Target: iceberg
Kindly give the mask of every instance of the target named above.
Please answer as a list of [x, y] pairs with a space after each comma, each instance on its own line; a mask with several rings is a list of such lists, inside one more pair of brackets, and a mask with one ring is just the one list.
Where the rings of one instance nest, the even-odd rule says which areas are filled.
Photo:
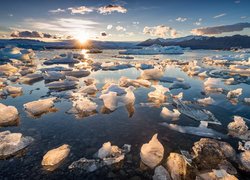
[[173, 118], [174, 119], [179, 117], [181, 113], [176, 109], [173, 109], [173, 111], [169, 110], [167, 107], [163, 107], [161, 112], [161, 116], [165, 117], [166, 118]]
[[209, 128], [207, 128], [207, 122], [201, 121], [201, 122], [199, 127], [185, 126], [181, 126], [174, 124], [169, 124], [165, 122], [160, 124], [170, 129], [181, 133], [195, 135], [205, 137], [215, 138], [217, 139], [226, 138], [226, 135], [225, 135], [214, 130]]
[[55, 168], [56, 167], [52, 167], [57, 165], [59, 164], [64, 160], [66, 159], [70, 152], [70, 148], [69, 145], [65, 144], [57, 148], [51, 150], [46, 153], [43, 157], [43, 159], [41, 163], [47, 170], [54, 170]]
[[157, 138], [157, 134], [155, 134], [149, 142], [150, 143], [143, 144], [141, 148], [140, 156], [143, 163], [147, 165], [148, 167], [153, 168], [159, 164], [162, 161], [164, 153], [164, 148], [162, 144], [161, 144]]
[[49, 112], [54, 109], [51, 108], [54, 106], [54, 100], [55, 102], [56, 98], [48, 98], [46, 99], [42, 99], [35, 101], [30, 102], [23, 105], [25, 109], [30, 115], [34, 116], [38, 116], [44, 113]]
[[125, 51], [120, 51], [119, 54], [134, 55], [148, 55], [165, 54], [182, 54], [184, 53], [182, 48], [179, 46], [163, 46], [155, 44], [154, 45], [147, 47], [145, 47], [141, 49], [128, 49]]
[[0, 127], [3, 126], [14, 126], [18, 124], [19, 114], [17, 109], [13, 106], [7, 106], [1, 103], [0, 104]]
[[177, 108], [180, 112], [193, 119], [197, 121], [205, 121], [212, 124], [216, 124], [221, 125], [221, 124], [218, 119], [216, 119], [212, 113], [210, 111], [202, 109], [203, 110], [198, 109], [194, 107], [189, 106], [185, 104], [179, 99], [173, 99], [174, 103], [176, 104]]
[[28, 146], [32, 143], [34, 139], [33, 138], [28, 136], [26, 137], [25, 137], [20, 133], [12, 133], [9, 131], [2, 131], [4, 132], [0, 132], [0, 159], [2, 159], [7, 158], [16, 154], [20, 151], [27, 147]]
[[44, 62], [45, 65], [60, 64], [75, 64], [81, 62], [73, 57], [73, 53], [71, 52], [69, 52], [66, 57], [62, 57], [58, 56], [60, 57], [55, 57], [54, 59], [48, 60]]

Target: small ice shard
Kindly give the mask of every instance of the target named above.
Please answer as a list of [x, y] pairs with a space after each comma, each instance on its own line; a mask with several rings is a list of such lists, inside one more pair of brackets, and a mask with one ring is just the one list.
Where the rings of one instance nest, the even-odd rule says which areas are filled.
[[54, 101], [57, 99], [55, 98], [50, 98], [46, 99], [42, 99], [35, 101], [30, 102], [23, 105], [26, 111], [30, 114], [34, 116], [37, 116], [47, 112], [51, 111], [51, 110], [54, 105]]
[[150, 64], [146, 64], [142, 63], [143, 64], [139, 63], [138, 63], [134, 66], [137, 68], [139, 68], [143, 70], [149, 69], [153, 69], [154, 67], [154, 66]]
[[61, 66], [57, 66], [55, 67], [51, 67], [38, 69], [44, 73], [45, 72], [54, 71], [52, 72], [56, 71], [60, 71], [58, 72], [63, 71], [71, 71], [74, 69], [70, 68], [69, 68]]
[[183, 92], [180, 92], [180, 93], [176, 95], [172, 95], [172, 97], [176, 99], [176, 98], [182, 100], [183, 96]]
[[184, 80], [182, 78], [178, 78], [165, 76], [163, 78], [162, 76], [159, 80], [159, 81], [168, 83], [181, 82]]
[[[59, 164], [64, 160], [66, 159], [70, 152], [70, 148], [69, 145], [65, 144], [59, 147], [48, 151], [43, 157], [43, 159], [41, 163], [43, 166], [47, 166], [47, 167], [45, 168], [49, 170], [50, 168], [51, 167], [54, 170], [54, 168], [52, 166], [55, 166]], [[49, 168], [48, 166], [51, 166]]]
[[170, 85], [169, 89], [177, 89], [182, 88], [183, 89], [187, 89], [191, 88], [190, 84], [185, 82], [174, 81], [174, 83]]
[[119, 86], [119, 85], [112, 83], [107, 83], [103, 86], [102, 90], [103, 88], [102, 94], [106, 94], [110, 92], [116, 92], [118, 96], [122, 95], [126, 93], [125, 88]]
[[166, 98], [165, 93], [170, 91], [169, 90], [169, 89], [161, 85], [153, 85], [151, 86], [155, 88], [155, 91], [149, 92], [148, 95], [149, 98], [155, 100], [159, 100], [160, 102], [164, 102]]
[[148, 69], [141, 71], [141, 77], [142, 79], [151, 80], [158, 80], [163, 77], [164, 73], [164, 72], [161, 67], [154, 67], [154, 69]]
[[64, 74], [60, 72], [56, 71], [47, 71], [49, 72], [45, 72], [43, 75], [44, 80], [47, 81], [57, 81], [61, 79], [65, 79], [66, 78]]
[[117, 146], [116, 147], [112, 147], [110, 142], [107, 142], [102, 145], [102, 148], [99, 149], [97, 153], [97, 157], [101, 159], [102, 159], [110, 155], [111, 155], [112, 151], [112, 148], [116, 148]]
[[230, 78], [228, 79], [227, 79], [223, 82], [227, 85], [232, 85], [237, 84], [237, 83], [234, 78]]
[[248, 104], [250, 104], [250, 98], [244, 98], [244, 102]]
[[161, 116], [168, 118], [178, 118], [179, 117], [181, 113], [176, 109], [172, 109], [174, 110], [172, 111], [165, 107], [163, 107], [161, 112]]
[[105, 107], [112, 111], [113, 111], [117, 108], [118, 102], [117, 93], [115, 92], [109, 91], [111, 92], [109, 92], [106, 94], [102, 94], [99, 98], [103, 100], [104, 104]]
[[64, 79], [66, 80], [62, 80], [56, 81], [46, 84], [46, 88], [47, 87], [52, 90], [57, 90], [59, 91], [71, 89], [77, 88], [75, 87], [79, 84], [75, 81], [71, 81], [73, 80]]
[[97, 104], [89, 99], [90, 98], [84, 97], [78, 97], [77, 100], [73, 101], [73, 108], [69, 111], [80, 115], [82, 116], [80, 117], [86, 117], [88, 116], [96, 113]]
[[234, 122], [229, 123], [228, 126], [228, 131], [229, 135], [234, 136], [232, 137], [237, 137], [243, 140], [250, 140], [250, 131], [243, 118], [239, 116], [234, 116]]
[[45, 61], [44, 63], [45, 65], [60, 64], [75, 64], [81, 62], [78, 60], [73, 58], [73, 53], [71, 52], [70, 51], [67, 55], [67, 57], [62, 57], [58, 56], [60, 57], [55, 57], [54, 59]]
[[221, 88], [219, 84], [221, 83], [219, 79], [212, 78], [208, 78], [204, 83], [204, 88], [206, 92], [223, 92], [223, 88]]
[[250, 141], [247, 141], [243, 143], [241, 142], [239, 142], [239, 146], [238, 149], [244, 151], [250, 151]]
[[164, 167], [160, 165], [161, 166], [157, 166], [154, 171], [153, 180], [171, 180], [170, 174], [169, 173]]
[[208, 137], [220, 139], [222, 138], [226, 138], [226, 135], [225, 135], [214, 130], [209, 128], [207, 128], [207, 122], [201, 121], [201, 123], [199, 127], [187, 126], [181, 126], [174, 124], [169, 124], [165, 122], [160, 124], [172, 130], [182, 133], [186, 134], [190, 134], [204, 137]]
[[128, 59], [134, 59], [134, 57], [133, 56], [121, 55], [114, 55], [116, 56], [111, 56], [115, 58]]
[[8, 86], [3, 89], [8, 93], [6, 94], [15, 95], [22, 94], [22, 87]]
[[17, 109], [13, 106], [7, 106], [1, 103], [0, 104], [0, 127], [3, 126], [10, 126], [17, 125], [18, 123], [19, 114]]
[[215, 102], [213, 98], [209, 97], [201, 99], [199, 99], [196, 101], [200, 104], [205, 105], [210, 105], [214, 103]]
[[4, 132], [0, 132], [0, 159], [5, 158], [7, 158], [13, 155], [14, 155], [31, 144], [33, 142], [33, 138], [26, 136], [28, 137], [24, 137], [21, 133], [12, 133], [9, 131], [2, 131]]
[[250, 151], [245, 151], [241, 153], [240, 153], [239, 157], [240, 163], [240, 168], [248, 172], [250, 172]]
[[157, 134], [156, 133], [148, 143], [142, 145], [140, 155], [142, 162], [151, 168], [154, 168], [156, 166], [162, 161], [164, 153], [164, 148], [162, 144], [161, 144], [157, 138]]
[[89, 71], [85, 70], [80, 70], [78, 71], [66, 71], [64, 72], [65, 76], [70, 76], [78, 78], [85, 77], [89, 75], [91, 73]]
[[68, 168], [71, 170], [78, 169], [82, 170], [88, 173], [94, 172], [95, 171], [100, 168], [101, 168], [105, 165], [103, 161], [99, 159], [90, 159], [82, 158], [78, 160], [73, 162]]
[[119, 81], [119, 85], [122, 87], [130, 87], [128, 86], [141, 87], [139, 86], [149, 87], [151, 84], [151, 82], [147, 80], [141, 79], [135, 79], [135, 80], [127, 78], [128, 77], [121, 77]]
[[199, 77], [204, 78], [208, 77], [207, 72], [205, 71], [198, 74]]
[[39, 81], [43, 80], [43, 75], [42, 74], [34, 73], [32, 74], [27, 74], [27, 75], [20, 78], [20, 82], [26, 84], [32, 84]]
[[9, 76], [13, 75], [18, 72], [18, 68], [15, 67], [8, 63], [7, 64], [1, 65], [0, 66], [0, 76], [1, 74], [4, 75]]
[[92, 85], [96, 85], [97, 84], [97, 80], [93, 78], [87, 78], [89, 79], [84, 79], [84, 84], [85, 82], [86, 86]]
[[174, 180], [189, 179], [185, 176], [188, 174], [188, 166], [182, 155], [177, 153], [170, 153], [169, 157], [167, 159], [167, 167], [172, 179]]
[[91, 95], [95, 94], [98, 90], [94, 84], [87, 86], [85, 86], [81, 88], [76, 92], [80, 93], [85, 93]]
[[221, 124], [218, 119], [215, 118], [213, 114], [209, 111], [204, 109], [201, 110], [194, 107], [192, 107], [183, 103], [180, 99], [174, 99], [175, 105], [176, 103], [177, 108], [180, 112], [193, 119], [197, 121], [205, 121], [212, 124], [216, 124], [221, 125]]
[[232, 90], [228, 92], [227, 97], [229, 99], [233, 98], [237, 98], [242, 94], [242, 90], [244, 89], [240, 88], [237, 88], [239, 89]]

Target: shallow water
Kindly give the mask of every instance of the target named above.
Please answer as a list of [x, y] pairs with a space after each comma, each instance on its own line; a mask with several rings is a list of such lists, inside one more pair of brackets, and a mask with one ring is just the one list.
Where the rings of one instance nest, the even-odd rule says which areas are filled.
[[[136, 101], [134, 106], [135, 110], [134, 114], [129, 118], [127, 108], [121, 106], [111, 114], [102, 114], [101, 109], [104, 103], [96, 97], [94, 100], [98, 105], [98, 114], [84, 118], [78, 119], [72, 114], [65, 113], [71, 108], [72, 104], [70, 100], [62, 99], [54, 104], [58, 112], [45, 114], [38, 118], [29, 117], [25, 112], [23, 108], [23, 104], [31, 101], [37, 100], [41, 97], [47, 95], [49, 90], [44, 85], [44, 80], [31, 85], [15, 85], [23, 87], [24, 95], [14, 98], [10, 97], [0, 100], [1, 103], [15, 106], [20, 113], [20, 124], [15, 127], [7, 127], [1, 128], [1, 131], [8, 130], [12, 132], [21, 132], [25, 136], [30, 136], [35, 139], [34, 143], [28, 147], [26, 153], [22, 156], [0, 161], [0, 179], [55, 179], [59, 178], [64, 179], [87, 179], [107, 179], [115, 176], [119, 179], [127, 179], [138, 175], [142, 179], [150, 179], [153, 174], [153, 170], [143, 170], [140, 166], [140, 157], [139, 155], [142, 144], [147, 143], [155, 133], [158, 133], [158, 138], [165, 148], [165, 154], [162, 164], [164, 164], [170, 152], [179, 152], [179, 150], [190, 150], [194, 142], [198, 141], [201, 137], [176, 132], [159, 125], [162, 122], [172, 123], [171, 120], [167, 120], [160, 116], [161, 108], [153, 107], [143, 107], [139, 104], [148, 102], [147, 94], [154, 88], [139, 88], [135, 90]], [[116, 166], [109, 168], [104, 168], [91, 174], [85, 174], [81, 172], [71, 172], [67, 167], [73, 162], [83, 157], [92, 158], [93, 154], [107, 141], [120, 147], [124, 144], [132, 144], [131, 152], [124, 161]], [[233, 115], [239, 115], [250, 119], [250, 107], [242, 103], [235, 105], [231, 104], [223, 94], [209, 94], [215, 100], [215, 104], [203, 108], [212, 112], [215, 116], [222, 124], [222, 126], [211, 125], [210, 127], [222, 133], [227, 134], [227, 124], [233, 120]], [[165, 75], [184, 78], [186, 82], [190, 83], [191, 88], [186, 90], [178, 89], [171, 90], [172, 94], [184, 93], [184, 100], [192, 100], [206, 97], [200, 93], [203, 89], [203, 80], [197, 77], [190, 77], [179, 69], [170, 66], [166, 68]], [[59, 168], [52, 172], [44, 170], [41, 163], [44, 154], [49, 150], [63, 144], [69, 144], [71, 148], [70, 156], [66, 160]], [[135, 79], [140, 75], [140, 71], [134, 68], [115, 71], [101, 71], [92, 72], [90, 76], [98, 80], [97, 87], [99, 89], [109, 80], [118, 81], [121, 76]], [[200, 59], [204, 56], [233, 53], [234, 52], [220, 51], [199, 50], [186, 52], [182, 55], [160, 55], [156, 58], [163, 59], [170, 59], [187, 60]], [[87, 54], [88, 58], [97, 61], [122, 60], [110, 57], [118, 54], [118, 50], [106, 50], [101, 54]], [[50, 58], [54, 56], [68, 51], [69, 50], [36, 51], [38, 67], [42, 67], [42, 58]], [[227, 90], [234, 89], [239, 87], [243, 88], [243, 95], [239, 98], [250, 97], [250, 86], [242, 83], [237, 85], [223, 85]], [[173, 122], [181, 125], [198, 126], [199, 122], [193, 120], [181, 114], [179, 120]], [[134, 61], [144, 61], [153, 58], [153, 56], [135, 56]], [[224, 140], [237, 149], [237, 139], [229, 138]], [[247, 179], [247, 174], [240, 174], [243, 179]], [[169, 87], [171, 83], [159, 83]], [[250, 126], [250, 121], [246, 123]]]

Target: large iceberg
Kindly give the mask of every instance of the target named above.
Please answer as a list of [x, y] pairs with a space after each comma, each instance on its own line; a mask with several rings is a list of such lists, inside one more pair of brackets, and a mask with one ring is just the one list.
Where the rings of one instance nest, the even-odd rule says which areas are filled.
[[179, 46], [163, 46], [155, 44], [154, 45], [147, 47], [145, 47], [141, 49], [129, 49], [125, 51], [121, 51], [119, 52], [120, 54], [133, 55], [147, 55], [164, 54], [182, 54], [184, 53], [182, 48]]

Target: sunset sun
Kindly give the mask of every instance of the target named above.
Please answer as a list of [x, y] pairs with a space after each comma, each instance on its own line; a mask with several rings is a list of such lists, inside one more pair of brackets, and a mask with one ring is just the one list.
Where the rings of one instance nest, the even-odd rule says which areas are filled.
[[88, 34], [85, 32], [82, 32], [78, 33], [75, 37], [75, 39], [79, 41], [80, 44], [82, 44], [86, 43], [89, 38]]

